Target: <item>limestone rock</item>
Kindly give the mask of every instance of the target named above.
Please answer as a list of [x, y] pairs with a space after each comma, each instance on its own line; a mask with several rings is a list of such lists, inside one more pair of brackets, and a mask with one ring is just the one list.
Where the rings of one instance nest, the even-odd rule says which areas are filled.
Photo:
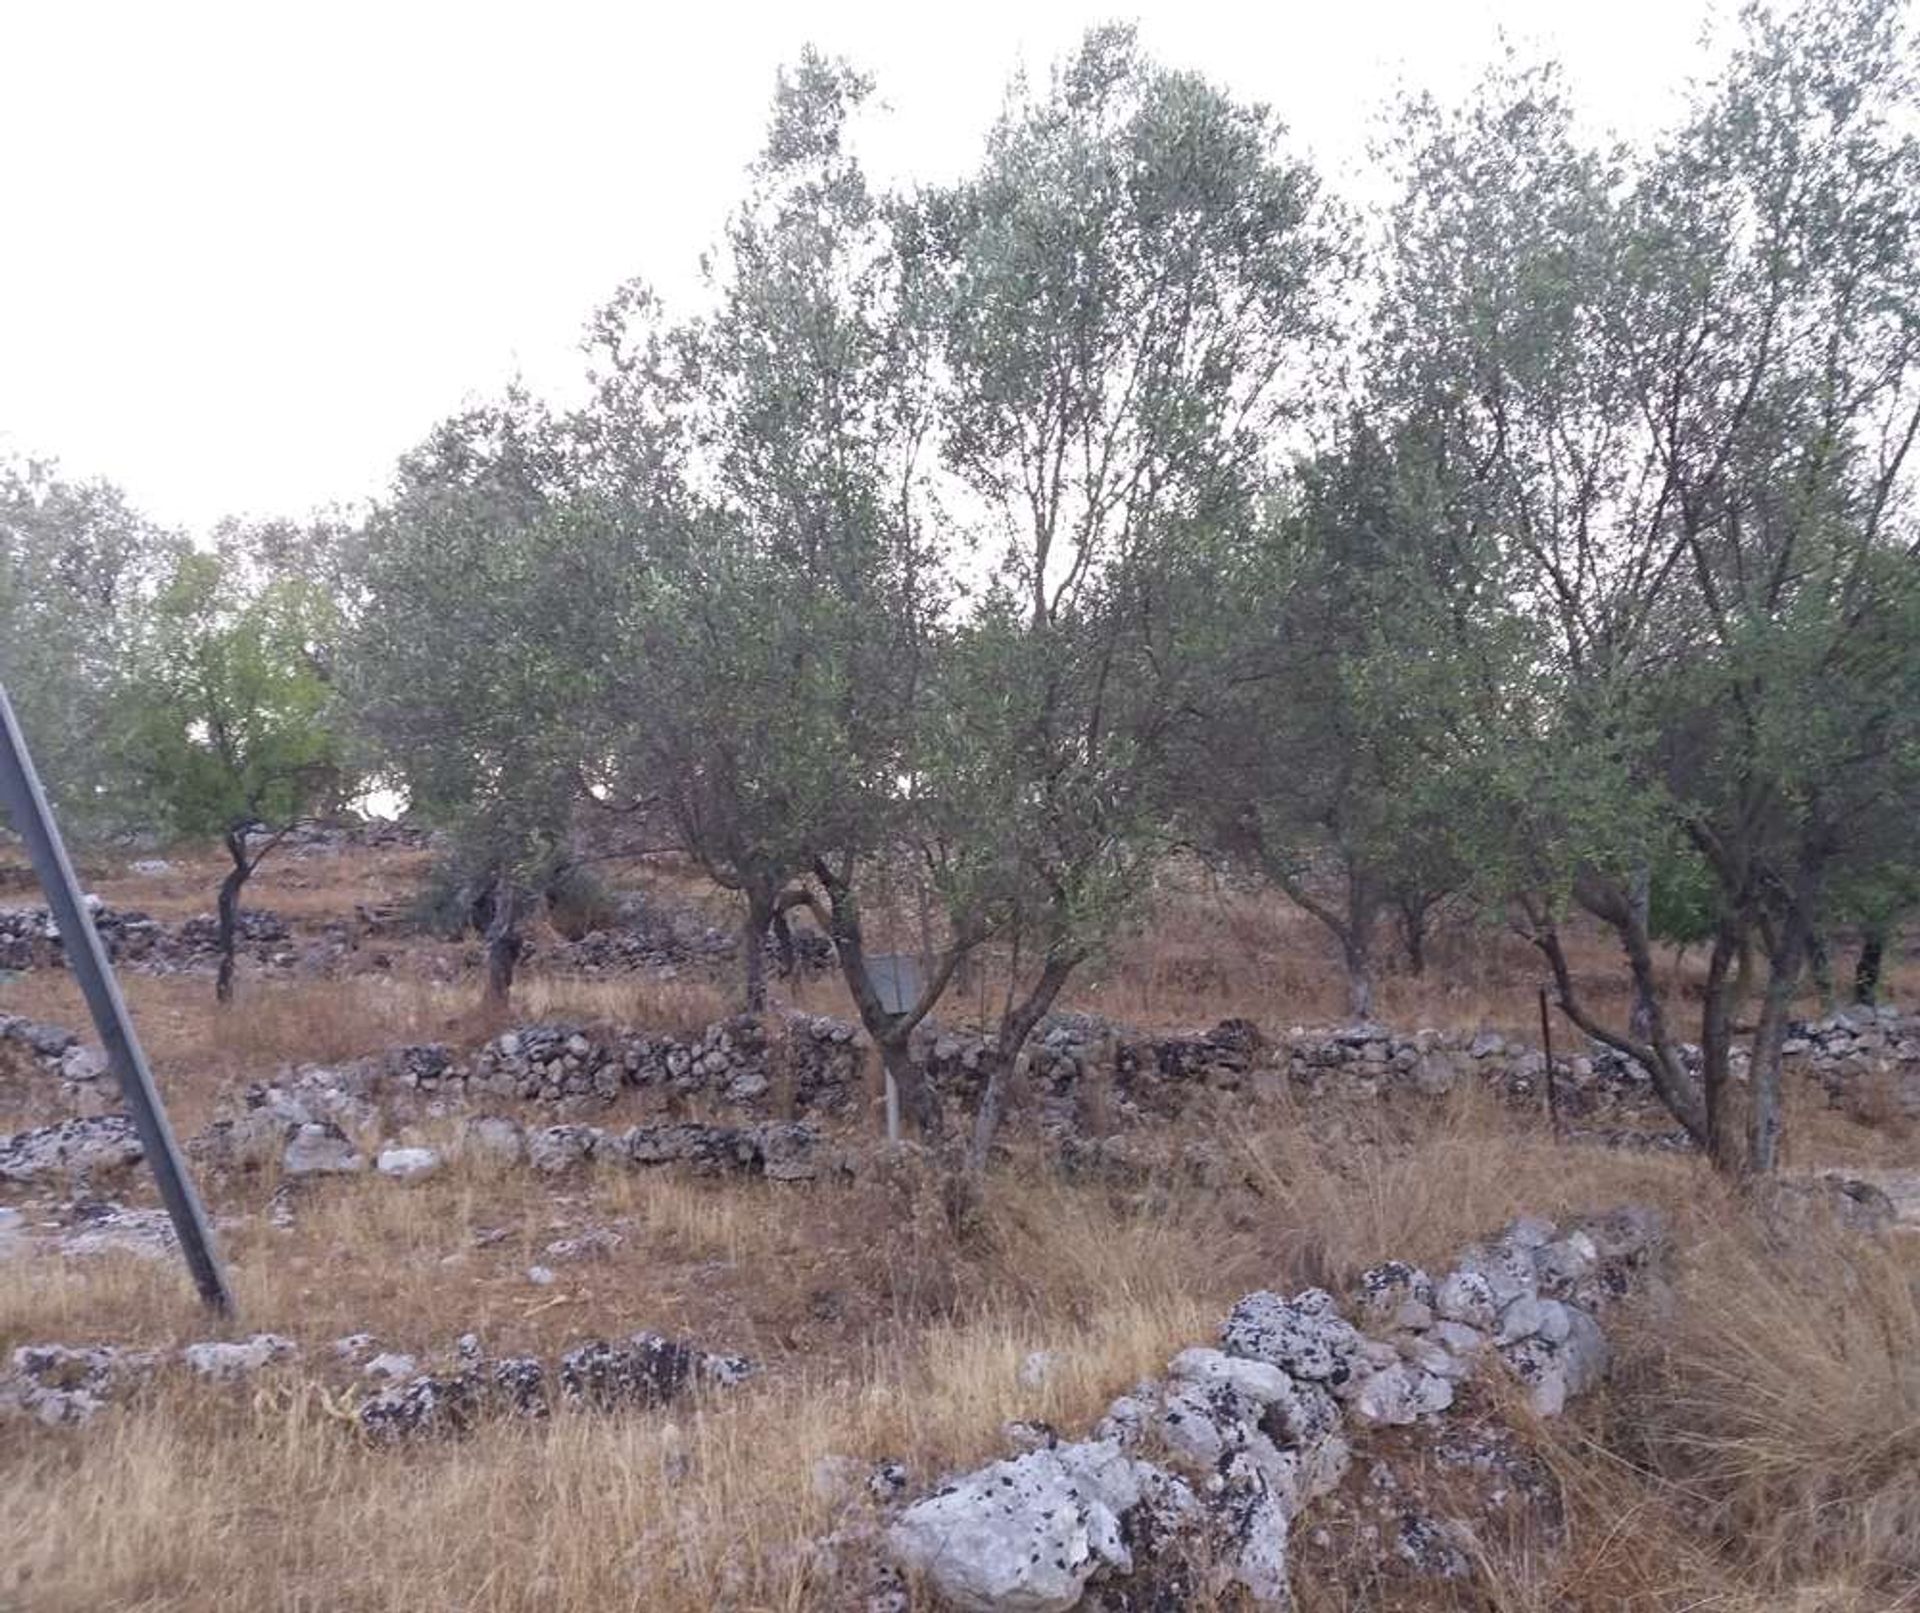
[[1219, 1350], [1197, 1347], [1183, 1351], [1168, 1364], [1169, 1377], [1198, 1383], [1225, 1382], [1250, 1400], [1262, 1407], [1292, 1397], [1295, 1389], [1290, 1378], [1278, 1367], [1265, 1362], [1231, 1356]]
[[650, 1407], [664, 1404], [695, 1385], [727, 1387], [743, 1382], [756, 1368], [742, 1357], [713, 1354], [650, 1332], [640, 1332], [619, 1343], [593, 1341], [566, 1353], [559, 1361], [560, 1392], [566, 1399], [600, 1410], [623, 1406]]
[[294, 1341], [272, 1334], [260, 1333], [243, 1342], [212, 1341], [189, 1344], [182, 1349], [181, 1357], [186, 1366], [198, 1376], [214, 1382], [231, 1382], [248, 1377], [275, 1362], [298, 1353]]
[[1497, 1323], [1500, 1312], [1492, 1289], [1485, 1277], [1476, 1272], [1457, 1270], [1448, 1274], [1436, 1288], [1435, 1311], [1444, 1320], [1484, 1331], [1491, 1330]]
[[1122, 1516], [1142, 1499], [1144, 1466], [1110, 1442], [1095, 1441], [1040, 1450], [980, 1469], [906, 1509], [886, 1532], [887, 1545], [899, 1565], [921, 1576], [951, 1605], [968, 1613], [1064, 1613], [1078, 1604], [1088, 1582], [1103, 1566], [1125, 1574], [1135, 1566], [1122, 1529]]
[[130, 1350], [108, 1345], [72, 1346], [53, 1344], [21, 1346], [12, 1351], [8, 1373], [0, 1376], [0, 1411], [25, 1415], [47, 1424], [80, 1424], [90, 1420], [109, 1403], [148, 1378], [158, 1358], [151, 1352]]
[[398, 1382], [415, 1376], [419, 1370], [418, 1362], [414, 1356], [397, 1352], [383, 1352], [369, 1359], [362, 1368], [362, 1375], [372, 1379], [390, 1382]]
[[0, 1182], [31, 1182], [56, 1176], [94, 1176], [128, 1168], [142, 1161], [143, 1150], [131, 1119], [118, 1113], [77, 1118], [0, 1137]]
[[1359, 1333], [1340, 1316], [1332, 1297], [1321, 1289], [1308, 1289], [1288, 1300], [1267, 1290], [1244, 1296], [1234, 1307], [1222, 1329], [1222, 1347], [1228, 1354], [1275, 1365], [1294, 1378], [1337, 1385], [1350, 1378], [1362, 1342]]
[[383, 1149], [376, 1158], [375, 1168], [381, 1175], [403, 1181], [420, 1180], [437, 1172], [442, 1164], [441, 1156], [432, 1148], [394, 1146]]
[[1353, 1304], [1358, 1325], [1383, 1332], [1424, 1329], [1432, 1324], [1434, 1318], [1435, 1288], [1432, 1280], [1424, 1270], [1393, 1260], [1363, 1272]]
[[1391, 1366], [1368, 1376], [1348, 1403], [1348, 1410], [1363, 1424], [1405, 1426], [1425, 1415], [1434, 1415], [1451, 1407], [1454, 1391], [1448, 1378], [1404, 1363]]
[[493, 1165], [510, 1166], [519, 1163], [525, 1151], [522, 1130], [518, 1123], [506, 1117], [488, 1115], [469, 1118], [461, 1132], [461, 1150], [463, 1155]]
[[322, 1175], [352, 1175], [366, 1170], [366, 1160], [339, 1126], [329, 1121], [312, 1121], [299, 1126], [287, 1141], [282, 1156], [282, 1168], [288, 1176], [300, 1178]]
[[558, 1173], [585, 1163], [604, 1140], [605, 1133], [599, 1127], [576, 1124], [551, 1126], [529, 1130], [525, 1135], [526, 1157], [533, 1168], [544, 1173]]

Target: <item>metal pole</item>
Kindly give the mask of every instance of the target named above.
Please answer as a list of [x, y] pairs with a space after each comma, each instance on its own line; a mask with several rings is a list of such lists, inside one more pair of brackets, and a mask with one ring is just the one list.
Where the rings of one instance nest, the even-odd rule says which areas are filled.
[[1551, 1130], [1557, 1138], [1560, 1130], [1559, 1121], [1556, 1076], [1553, 1053], [1547, 989], [1544, 985], [1539, 988], [1539, 1010], [1545, 1062], [1545, 1092], [1547, 1111]]
[[207, 1221], [164, 1112], [150, 1071], [85, 902], [5, 689], [0, 684], [0, 802], [24, 842], [64, 943], [68, 966], [80, 984], [97, 1031], [134, 1123], [202, 1301], [217, 1312], [231, 1313], [233, 1304]]

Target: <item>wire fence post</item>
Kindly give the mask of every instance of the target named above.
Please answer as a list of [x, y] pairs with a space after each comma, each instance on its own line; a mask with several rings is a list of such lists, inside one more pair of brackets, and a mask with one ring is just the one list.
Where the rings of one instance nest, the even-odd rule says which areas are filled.
[[186, 1168], [102, 944], [99, 939], [4, 685], [0, 685], [0, 803], [25, 845], [63, 941], [67, 964], [81, 986], [95, 1027], [134, 1124], [197, 1289], [209, 1308], [225, 1315], [233, 1310], [232, 1296], [215, 1250], [207, 1218]]
[[1547, 988], [1543, 985], [1539, 989], [1538, 997], [1545, 1063], [1545, 1098], [1550, 1127], [1555, 1137], [1559, 1137], [1560, 1127], [1557, 1097], [1557, 1085], [1552, 1040]]

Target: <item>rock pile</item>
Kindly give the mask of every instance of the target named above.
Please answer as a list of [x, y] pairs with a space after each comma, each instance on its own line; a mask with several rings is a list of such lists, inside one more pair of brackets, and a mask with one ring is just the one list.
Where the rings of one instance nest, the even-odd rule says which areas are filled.
[[121, 1114], [104, 1114], [77, 1118], [0, 1137], [0, 1183], [28, 1183], [57, 1178], [93, 1179], [138, 1164], [144, 1155], [133, 1121]]
[[1891, 1007], [1853, 1009], [1816, 1021], [1791, 1024], [1782, 1054], [1787, 1061], [1802, 1061], [1826, 1089], [1835, 1106], [1851, 1107], [1878, 1078], [1886, 1081], [1891, 1104], [1907, 1117], [1920, 1119], [1920, 1015], [1903, 1016]]
[[155, 1352], [123, 1349], [112, 1346], [71, 1346], [55, 1345], [19, 1346], [11, 1354], [9, 1370], [0, 1376], [0, 1412], [26, 1416], [47, 1424], [75, 1424], [87, 1422], [111, 1401], [123, 1398], [148, 1378], [160, 1359]]
[[717, 1354], [643, 1330], [619, 1342], [592, 1340], [562, 1354], [551, 1369], [534, 1356], [484, 1360], [472, 1335], [463, 1341], [463, 1364], [452, 1372], [417, 1374], [360, 1402], [355, 1415], [360, 1429], [376, 1443], [395, 1444], [420, 1437], [459, 1434], [485, 1415], [545, 1418], [556, 1404], [600, 1413], [661, 1406], [696, 1388], [729, 1388], [744, 1382], [757, 1368], [741, 1356]]
[[[240, 1129], [324, 1120], [362, 1131], [373, 1123], [380, 1100], [441, 1114], [449, 1103], [484, 1106], [514, 1099], [588, 1110], [632, 1092], [672, 1105], [690, 1098], [758, 1118], [776, 1112], [825, 1118], [856, 1111], [865, 1090], [866, 1045], [853, 1025], [822, 1016], [791, 1014], [770, 1022], [744, 1016], [717, 1022], [690, 1039], [568, 1023], [539, 1023], [510, 1030], [467, 1052], [430, 1042], [338, 1066], [309, 1066], [247, 1092]], [[1269, 1043], [1251, 1023], [1233, 1019], [1203, 1033], [1144, 1036], [1088, 1015], [1059, 1013], [1045, 1022], [1022, 1058], [1019, 1089], [1036, 1110], [1041, 1129], [1064, 1147], [1078, 1147], [1090, 1134], [1175, 1116], [1208, 1093], [1271, 1099], [1289, 1091], [1311, 1101], [1367, 1102], [1393, 1094], [1436, 1097], [1469, 1080], [1485, 1083], [1522, 1108], [1544, 1105], [1545, 1059], [1539, 1052], [1492, 1034], [1397, 1033], [1372, 1025], [1317, 1031], [1299, 1030]], [[1645, 1072], [1612, 1050], [1597, 1048], [1555, 1060], [1558, 1109], [1587, 1136], [1639, 1144], [1688, 1146], [1683, 1135], [1653, 1129], [1667, 1120]], [[1920, 1100], [1920, 1026], [1881, 1016], [1865, 1035], [1855, 1026], [1795, 1054], [1831, 1085], [1857, 1079], [1861, 1070], [1906, 1070]], [[990, 1045], [979, 1036], [942, 1031], [925, 1037], [916, 1050], [952, 1113], [968, 1112], [986, 1075]]]
[[118, 1105], [121, 1095], [101, 1052], [83, 1043], [77, 1034], [66, 1028], [0, 1013], [0, 1075], [26, 1076], [29, 1091], [37, 1080], [53, 1084], [58, 1108], [82, 1118], [104, 1114]]
[[[197, 915], [170, 927], [138, 911], [114, 909], [91, 895], [87, 899], [94, 926], [111, 962], [161, 974], [204, 969], [218, 961], [218, 922], [212, 915]], [[65, 967], [65, 947], [53, 918], [45, 907], [0, 909], [0, 969], [24, 970]], [[289, 968], [299, 961], [290, 930], [278, 916], [259, 910], [242, 910], [237, 919], [238, 954], [261, 967]]]
[[[764, 1121], [740, 1126], [683, 1121], [636, 1125], [620, 1130], [579, 1123], [528, 1127], [500, 1114], [469, 1116], [459, 1136], [462, 1155], [493, 1167], [524, 1164], [552, 1175], [599, 1161], [637, 1169], [677, 1164], [703, 1174], [757, 1175], [771, 1181], [813, 1180], [838, 1168], [839, 1156], [816, 1126], [803, 1122]], [[283, 1175], [293, 1179], [362, 1174], [371, 1168], [395, 1180], [415, 1181], [435, 1173], [443, 1162], [433, 1148], [390, 1143], [370, 1152], [359, 1147], [346, 1128], [367, 1129], [378, 1122], [374, 1109], [351, 1090], [315, 1084], [310, 1071], [303, 1089], [255, 1088], [245, 1111], [217, 1121], [188, 1142], [188, 1152], [205, 1166], [225, 1170], [247, 1169], [277, 1160]], [[54, 1169], [51, 1139], [35, 1145], [32, 1159], [48, 1155], [44, 1170]], [[6, 1142], [0, 1139], [0, 1180], [9, 1158]]]
[[[537, 1357], [484, 1358], [475, 1335], [463, 1336], [456, 1369], [421, 1373], [411, 1358], [387, 1353], [366, 1364], [362, 1377], [399, 1379], [366, 1395], [353, 1407], [352, 1421], [375, 1444], [395, 1444], [421, 1437], [461, 1433], [485, 1414], [546, 1417], [556, 1404], [602, 1413], [662, 1406], [695, 1389], [738, 1386], [758, 1369], [742, 1356], [714, 1353], [649, 1332], [640, 1332], [620, 1341], [592, 1340], [562, 1354], [551, 1368]], [[0, 1380], [0, 1414], [22, 1415], [49, 1424], [81, 1424], [146, 1385], [167, 1358], [161, 1352], [106, 1345], [71, 1346], [54, 1344], [16, 1347]], [[213, 1384], [239, 1385], [270, 1367], [295, 1361], [300, 1352], [294, 1341], [264, 1332], [245, 1340], [192, 1342], [170, 1357], [196, 1376]], [[335, 1352], [349, 1361], [369, 1335], [340, 1342], [357, 1348]]]
[[[1433, 1424], [1446, 1414], [1467, 1382], [1496, 1364], [1523, 1387], [1537, 1415], [1554, 1416], [1604, 1374], [1607, 1348], [1596, 1315], [1632, 1288], [1660, 1245], [1660, 1227], [1650, 1211], [1625, 1209], [1563, 1228], [1526, 1218], [1467, 1251], [1440, 1280], [1398, 1261], [1366, 1272], [1346, 1311], [1323, 1290], [1249, 1294], [1232, 1309], [1215, 1348], [1190, 1348], [1174, 1358], [1164, 1379], [1141, 1384], [1115, 1401], [1087, 1440], [1067, 1443], [1044, 1433], [1042, 1446], [952, 1480], [899, 1512], [883, 1531], [884, 1552], [952, 1606], [976, 1613], [1061, 1613], [1073, 1607], [1172, 1606], [1229, 1594], [1254, 1607], [1286, 1607], [1289, 1525], [1310, 1503], [1340, 1488], [1353, 1461], [1350, 1439], [1369, 1426]], [[1402, 1544], [1450, 1566], [1448, 1520], [1415, 1519]]]
[[[546, 966], [564, 972], [593, 976], [649, 970], [671, 973], [688, 966], [728, 964], [739, 956], [740, 939], [736, 930], [713, 925], [706, 915], [694, 908], [649, 897], [628, 896], [620, 903], [615, 926], [545, 948], [537, 954]], [[826, 938], [808, 927], [791, 931], [794, 966], [803, 972], [820, 972], [834, 967], [834, 952]], [[783, 960], [771, 937], [765, 942], [769, 962], [777, 967]]]
[[[464, 1054], [438, 1043], [404, 1046], [380, 1057], [331, 1068], [308, 1067], [279, 1085], [280, 1092], [293, 1088], [310, 1107], [326, 1088], [362, 1102], [382, 1093], [471, 1101], [506, 1099], [554, 1102], [572, 1099], [611, 1101], [629, 1088], [677, 1098], [699, 1097], [763, 1113], [776, 1095], [789, 1099], [796, 1113], [829, 1114], [848, 1111], [856, 1101], [865, 1056], [852, 1026], [824, 1017], [789, 1014], [773, 1032], [751, 1016], [719, 1021], [689, 1041], [610, 1028], [547, 1022], [513, 1029]], [[251, 1101], [255, 1107], [272, 1100], [261, 1087]]]
[[[46, 907], [0, 908], [0, 969], [23, 970], [65, 966], [64, 945], [53, 917]], [[91, 895], [87, 900], [94, 926], [111, 961], [140, 962], [148, 959], [162, 946], [167, 934], [165, 927], [142, 912], [115, 910]]]

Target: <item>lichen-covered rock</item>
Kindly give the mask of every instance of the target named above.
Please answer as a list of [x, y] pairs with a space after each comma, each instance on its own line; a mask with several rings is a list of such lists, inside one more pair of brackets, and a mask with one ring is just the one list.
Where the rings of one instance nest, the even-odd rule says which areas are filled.
[[1490, 1285], [1484, 1276], [1477, 1272], [1458, 1270], [1447, 1274], [1436, 1287], [1435, 1310], [1440, 1319], [1484, 1331], [1492, 1329], [1498, 1322], [1500, 1309]]
[[555, 1174], [580, 1166], [592, 1158], [606, 1138], [602, 1129], [592, 1125], [574, 1124], [536, 1128], [526, 1131], [524, 1138], [528, 1162], [535, 1169], [544, 1173]]
[[422, 1374], [372, 1395], [357, 1407], [356, 1422], [367, 1438], [378, 1444], [394, 1444], [418, 1437], [451, 1435], [464, 1432], [474, 1421], [482, 1406], [484, 1380], [474, 1370], [440, 1374]]
[[1288, 1533], [1292, 1509], [1250, 1459], [1242, 1457], [1232, 1460], [1204, 1494], [1208, 1524], [1206, 1549], [1214, 1563], [1213, 1590], [1236, 1595], [1241, 1604], [1257, 1610], [1282, 1610], [1291, 1606], [1288, 1578]]
[[1201, 1383], [1224, 1382], [1256, 1404], [1263, 1407], [1282, 1400], [1290, 1400], [1295, 1394], [1294, 1382], [1278, 1367], [1263, 1361], [1232, 1356], [1220, 1350], [1197, 1347], [1182, 1351], [1169, 1363], [1168, 1374], [1172, 1379]]
[[1569, 1398], [1587, 1392], [1604, 1377], [1609, 1359], [1604, 1334], [1589, 1313], [1570, 1305], [1558, 1307], [1565, 1320], [1565, 1335], [1556, 1339], [1537, 1333], [1499, 1348], [1500, 1356], [1527, 1390], [1529, 1401], [1536, 1415], [1546, 1418], [1559, 1416]]
[[740, 1356], [714, 1354], [650, 1332], [639, 1332], [622, 1342], [592, 1341], [561, 1356], [558, 1375], [562, 1395], [570, 1401], [601, 1410], [623, 1407], [652, 1407], [666, 1403], [694, 1385], [728, 1387], [744, 1381], [756, 1368]]
[[[1551, 1475], [1523, 1463], [1502, 1431], [1450, 1417], [1459, 1384], [1495, 1357], [1525, 1385], [1536, 1414], [1551, 1416], [1605, 1373], [1606, 1341], [1588, 1309], [1543, 1287], [1580, 1287], [1594, 1272], [1629, 1272], [1657, 1246], [1657, 1221], [1632, 1210], [1599, 1218], [1600, 1235], [1525, 1218], [1462, 1255], [1461, 1267], [1437, 1285], [1415, 1268], [1391, 1261], [1365, 1275], [1355, 1304], [1384, 1335], [1361, 1333], [1322, 1290], [1246, 1295], [1222, 1326], [1222, 1349], [1185, 1349], [1170, 1361], [1165, 1380], [1142, 1382], [1113, 1401], [1088, 1442], [1068, 1444], [1048, 1425], [1009, 1424], [1006, 1438], [1026, 1452], [959, 1478], [906, 1509], [885, 1536], [895, 1562], [921, 1575], [946, 1606], [995, 1612], [1085, 1606], [1101, 1612], [1214, 1604], [1285, 1609], [1291, 1523], [1308, 1506], [1322, 1504], [1343, 1523], [1343, 1536], [1418, 1578], [1457, 1578], [1469, 1571], [1473, 1529], [1447, 1512], [1453, 1481], [1427, 1482], [1426, 1466], [1469, 1467], [1485, 1492], [1477, 1502], [1525, 1530], [1558, 1517]], [[1367, 1470], [1355, 1474], [1347, 1422], [1400, 1429], [1389, 1441], [1367, 1440]], [[1079, 1464], [1095, 1455], [1100, 1468], [1125, 1477], [1116, 1494], [1087, 1482]], [[1408, 1459], [1405, 1478], [1381, 1454]]]
[[[1503, 1237], [1490, 1244], [1470, 1247], [1457, 1259], [1456, 1270], [1483, 1279], [1497, 1309], [1503, 1312], [1514, 1300], [1537, 1292], [1537, 1280], [1532, 1247]], [[1455, 1317], [1460, 1320], [1473, 1320], [1468, 1317]]]
[[1135, 1566], [1121, 1519], [1144, 1498], [1147, 1466], [1110, 1442], [1092, 1441], [1034, 1451], [963, 1476], [903, 1511], [886, 1532], [887, 1545], [899, 1565], [920, 1576], [950, 1605], [967, 1613], [1062, 1613], [1078, 1604], [1089, 1580], [1103, 1567], [1127, 1574]]
[[104, 1114], [73, 1119], [0, 1137], [0, 1181], [24, 1183], [62, 1176], [99, 1177], [139, 1164], [144, 1151], [131, 1118], [118, 1114]]
[[469, 1118], [462, 1129], [460, 1147], [463, 1156], [491, 1165], [510, 1166], [519, 1163], [525, 1151], [522, 1129], [518, 1123], [507, 1117], [488, 1115]]
[[88, 1422], [107, 1405], [146, 1380], [157, 1362], [154, 1353], [105, 1345], [73, 1346], [54, 1344], [21, 1346], [12, 1351], [8, 1373], [0, 1376], [0, 1411], [27, 1416], [48, 1424], [80, 1424]]
[[367, 1361], [361, 1369], [362, 1376], [373, 1380], [391, 1383], [404, 1381], [418, 1375], [419, 1363], [414, 1356], [402, 1352], [380, 1352]]
[[1453, 1403], [1453, 1387], [1448, 1378], [1401, 1362], [1369, 1374], [1347, 1402], [1348, 1411], [1364, 1424], [1401, 1426], [1446, 1410]]
[[1425, 1271], [1399, 1261], [1390, 1261], [1363, 1272], [1354, 1297], [1354, 1312], [1359, 1327], [1385, 1333], [1428, 1328], [1434, 1320], [1435, 1284]]
[[1338, 1386], [1352, 1376], [1362, 1337], [1339, 1313], [1332, 1296], [1319, 1289], [1306, 1289], [1289, 1300], [1266, 1290], [1247, 1295], [1235, 1305], [1221, 1331], [1222, 1347], [1227, 1354], [1272, 1364], [1294, 1378]]

